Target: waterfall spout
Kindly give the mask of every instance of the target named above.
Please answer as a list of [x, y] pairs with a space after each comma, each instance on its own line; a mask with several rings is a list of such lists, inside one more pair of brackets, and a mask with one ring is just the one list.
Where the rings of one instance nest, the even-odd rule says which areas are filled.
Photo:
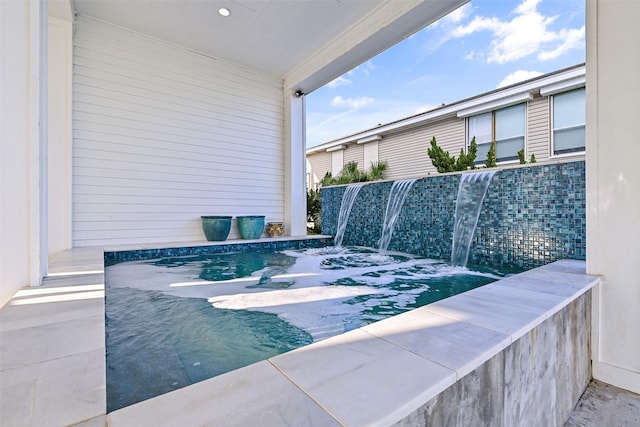
[[471, 243], [476, 229], [481, 207], [485, 197], [490, 182], [496, 171], [489, 171], [475, 173], [463, 174], [460, 181], [457, 198], [455, 213], [452, 247], [451, 262], [455, 266], [467, 266]]
[[383, 253], [387, 250], [390, 243], [394, 228], [399, 216], [406, 197], [416, 180], [412, 179], [410, 180], [402, 180], [394, 182], [391, 188], [385, 214], [381, 237], [378, 243], [379, 252]]
[[336, 235], [334, 240], [335, 246], [341, 246], [344, 235], [351, 210], [355, 200], [362, 186], [360, 185], [353, 185], [346, 188], [342, 198], [338, 220]]

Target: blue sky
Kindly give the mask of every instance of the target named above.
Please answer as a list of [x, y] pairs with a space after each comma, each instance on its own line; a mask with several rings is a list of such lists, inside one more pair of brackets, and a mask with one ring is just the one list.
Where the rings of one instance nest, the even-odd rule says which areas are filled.
[[306, 96], [307, 123], [307, 146], [310, 147], [433, 108], [566, 67], [585, 62], [585, 0], [473, 0], [452, 13], [321, 88]]

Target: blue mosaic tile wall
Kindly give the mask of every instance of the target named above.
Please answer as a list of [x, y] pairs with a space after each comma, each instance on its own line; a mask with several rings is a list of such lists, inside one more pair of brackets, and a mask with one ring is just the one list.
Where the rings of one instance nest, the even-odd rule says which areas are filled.
[[[482, 207], [469, 258], [470, 264], [532, 268], [560, 259], [586, 259], [586, 227], [585, 164], [581, 161], [502, 170], [496, 173], [492, 180]], [[410, 190], [394, 231], [389, 250], [406, 252], [438, 259], [450, 260], [455, 207], [460, 175], [425, 177], [417, 181]], [[380, 238], [388, 196], [392, 182], [365, 184], [358, 194], [348, 222], [343, 244], [376, 247]], [[323, 234], [335, 235], [342, 196], [345, 186], [322, 189], [322, 224]]]
[[196, 255], [238, 252], [275, 251], [323, 247], [333, 243], [332, 238], [322, 238], [318, 239], [282, 240], [245, 243], [234, 243], [203, 246], [152, 249], [119, 251], [104, 251], [104, 263], [105, 267], [123, 262], [150, 259]]

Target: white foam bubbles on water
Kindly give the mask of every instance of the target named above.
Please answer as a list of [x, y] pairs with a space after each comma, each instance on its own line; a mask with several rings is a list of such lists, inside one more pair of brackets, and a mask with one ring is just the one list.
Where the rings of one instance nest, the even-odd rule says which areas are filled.
[[128, 262], [108, 267], [105, 272], [108, 287], [130, 287], [145, 290], [153, 290], [180, 297], [205, 298], [216, 308], [235, 310], [252, 310], [276, 314], [282, 319], [308, 332], [316, 340], [333, 336], [355, 327], [410, 309], [431, 287], [434, 280], [450, 277], [473, 276], [484, 278], [486, 283], [500, 277], [493, 274], [469, 270], [465, 267], [456, 267], [441, 261], [421, 258], [408, 254], [389, 252], [383, 255], [369, 248], [338, 247], [326, 247], [300, 251], [282, 251], [283, 254], [293, 258], [292, 263], [288, 268], [281, 266], [260, 265], [250, 274], [243, 277], [221, 274], [222, 280], [202, 280], [203, 262], [201, 258], [186, 257], [183, 262], [177, 262], [167, 266], [157, 260]]

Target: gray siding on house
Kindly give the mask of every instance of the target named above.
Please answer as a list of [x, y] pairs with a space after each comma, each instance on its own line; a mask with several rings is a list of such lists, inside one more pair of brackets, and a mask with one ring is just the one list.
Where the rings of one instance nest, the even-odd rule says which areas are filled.
[[436, 171], [432, 164], [427, 152], [431, 139], [435, 136], [439, 146], [453, 154], [457, 155], [464, 145], [465, 137], [465, 119], [451, 118], [434, 123], [401, 132], [397, 134], [386, 136], [379, 142], [379, 155], [380, 161], [388, 161], [388, 168], [384, 178], [389, 179], [399, 179], [423, 176]]
[[528, 162], [532, 152], [535, 156], [537, 161], [544, 161], [549, 158], [550, 142], [550, 110], [549, 97], [541, 97], [529, 102], [527, 106], [527, 124], [526, 147], [526, 156]]
[[[268, 220], [284, 220], [283, 186], [284, 180], [282, 85], [277, 79], [127, 30], [79, 16], [74, 37], [73, 119], [73, 246], [204, 240], [199, 215], [265, 214]], [[238, 236], [234, 226], [231, 237]]]
[[358, 163], [358, 168], [362, 170], [368, 169], [364, 164], [364, 154], [363, 145], [353, 144], [348, 146], [344, 153], [344, 163], [345, 165], [350, 162], [354, 161]]

